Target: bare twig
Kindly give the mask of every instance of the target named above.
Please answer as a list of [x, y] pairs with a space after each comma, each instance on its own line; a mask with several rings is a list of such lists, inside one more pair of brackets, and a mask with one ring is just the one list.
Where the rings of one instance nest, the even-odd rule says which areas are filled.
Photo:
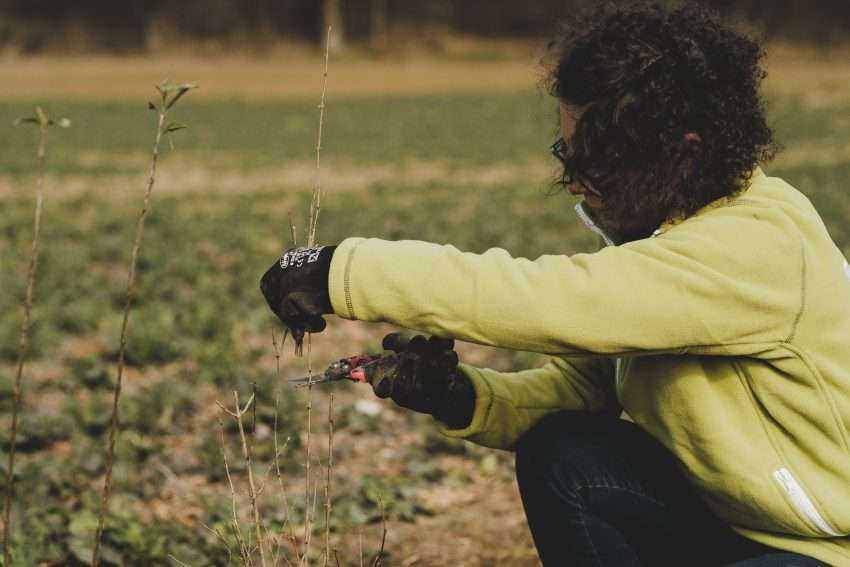
[[167, 557], [171, 560], [178, 564], [179, 566], [184, 567], [191, 567], [178, 559], [172, 555], [167, 553]]
[[383, 562], [387, 532], [385, 508], [384, 507], [383, 500], [379, 498], [379, 504], [381, 512], [382, 522], [382, 539], [380, 549], [371, 564], [371, 567], [380, 567], [383, 563]]
[[[325, 102], [328, 73], [329, 55], [330, 51], [329, 48], [330, 42], [326, 41], [325, 65], [324, 67], [322, 91], [319, 107], [319, 121], [317, 142], [316, 149], [316, 176], [314, 190], [310, 210], [310, 214], [308, 236], [308, 247], [315, 247], [316, 237], [316, 232], [319, 214], [321, 207], [321, 195], [322, 197], [320, 169], [321, 161], [321, 149]], [[327, 35], [328, 39], [330, 39], [332, 28], [328, 26]]]
[[56, 121], [48, 117], [41, 107], [37, 107], [35, 116], [17, 120], [15, 124], [31, 123], [39, 126], [39, 139], [36, 156], [37, 186], [33, 222], [33, 237], [31, 247], [26, 289], [23, 307], [23, 313], [15, 378], [13, 390], [12, 417], [10, 432], [9, 449], [6, 479], [6, 490], [3, 514], [3, 565], [10, 565], [10, 548], [9, 544], [11, 509], [13, 490], [18, 422], [22, 399], [22, 380], [24, 364], [29, 351], [29, 337], [35, 280], [39, 255], [41, 218], [44, 194], [45, 172], [46, 134], [49, 127], [56, 124], [67, 128], [71, 123], [66, 119]]
[[257, 384], [256, 380], [252, 380], [252, 394], [255, 399], [255, 402], [252, 409], [251, 436], [249, 443], [251, 448], [253, 448], [253, 443], [255, 439], [257, 431], [257, 408], [258, 404], [257, 402], [258, 398], [257, 393]]
[[[307, 247], [314, 247], [316, 243], [316, 235], [319, 215], [321, 208], [322, 189], [321, 184], [321, 152], [325, 105], [329, 58], [329, 49], [326, 42], [325, 63], [323, 77], [322, 90], [319, 107], [319, 119], [316, 150], [316, 170], [314, 187], [309, 212], [309, 219], [307, 231]], [[294, 334], [295, 342], [295, 355], [301, 356], [303, 349], [303, 341], [304, 333], [302, 329]], [[295, 235], [294, 225], [291, 225], [294, 242], [296, 234]], [[328, 38], [332, 29], [328, 28]]]
[[[326, 42], [325, 64], [323, 76], [322, 92], [319, 107], [319, 120], [316, 150], [316, 173], [315, 184], [310, 208], [307, 247], [315, 247], [316, 233], [319, 214], [321, 206], [321, 147], [324, 117], [329, 58], [329, 42]], [[308, 351], [307, 362], [309, 379], [308, 384], [306, 467], [305, 475], [307, 496], [307, 502], [309, 503], [311, 452], [312, 386], [311, 337], [308, 333]], [[308, 553], [309, 549], [312, 518], [308, 507], [305, 524], [305, 538], [304, 557], [305, 565], [309, 565]], [[329, 26], [327, 33], [329, 39], [332, 30]]]
[[116, 383], [114, 390], [111, 420], [107, 453], [106, 472], [105, 474], [91, 566], [98, 567], [100, 558], [101, 542], [110, 497], [115, 445], [119, 422], [119, 403], [122, 386], [126, 352], [129, 318], [135, 286], [137, 262], [147, 215], [150, 208], [152, 192], [155, 184], [160, 142], [164, 136], [186, 127], [176, 123], [166, 123], [168, 112], [185, 93], [196, 87], [195, 83], [174, 86], [164, 82], [156, 87], [162, 100], [159, 106], [149, 102], [149, 108], [157, 112], [158, 119], [149, 176], [141, 213], [138, 218], [128, 273], [127, 288], [120, 337]]
[[333, 464], [333, 435], [334, 431], [333, 408], [333, 394], [331, 393], [329, 398], [328, 421], [328, 428], [329, 432], [328, 447], [327, 476], [325, 490], [325, 558], [324, 565], [327, 566], [330, 555], [330, 526], [332, 506], [331, 487]]
[[[284, 537], [288, 538], [290, 542], [295, 542], [296, 538], [290, 522], [290, 512], [287, 494], [286, 490], [284, 486], [280, 467], [279, 458], [282, 452], [279, 446], [279, 429], [278, 424], [280, 408], [280, 360], [286, 336], [285, 333], [279, 345], [273, 327], [272, 332], [272, 340], [276, 362], [276, 386], [275, 409], [273, 439], [274, 447], [274, 465], [285, 513], [285, 519], [278, 538], [273, 561], [273, 565], [277, 566], [282, 550], [280, 542]], [[292, 564], [284, 552], [283, 556], [287, 564], [291, 566]], [[287, 526], [289, 526], [290, 531], [288, 535], [284, 535]], [[288, 437], [283, 447], [285, 448], [288, 444], [290, 439]]]
[[216, 529], [212, 528], [203, 522], [199, 522], [201, 526], [214, 535], [221, 541], [228, 553], [228, 560], [226, 564], [229, 565], [232, 559], [233, 551], [229, 543], [220, 532]]
[[311, 335], [308, 334], [307, 338], [308, 346], [307, 365], [308, 375], [307, 414], [306, 418], [305, 477], [305, 525], [304, 546], [302, 557], [305, 565], [309, 565], [309, 560], [308, 556], [310, 540], [310, 534], [312, 530], [311, 512], [309, 504], [310, 500], [310, 487], [311, 471], [312, 449], [311, 437], [312, 427], [312, 404], [313, 400], [312, 393], [313, 373], [311, 361]]
[[257, 544], [260, 556], [262, 567], [267, 567], [265, 555], [265, 548], [263, 544], [263, 531], [256, 490], [253, 473], [252, 459], [250, 450], [245, 432], [243, 416], [247, 413], [256, 398], [252, 395], [249, 399], [244, 408], [240, 407], [238, 392], [233, 392], [235, 407], [235, 412], [230, 411], [222, 405], [219, 404], [222, 409], [235, 419], [238, 426], [242, 448], [243, 456], [247, 470], [250, 503], [252, 508]]
[[289, 218], [289, 219], [291, 239], [293, 247], [297, 246], [297, 229], [292, 219], [291, 214]]
[[[307, 502], [306, 504], [311, 511], [310, 522], [310, 528], [308, 532], [308, 542], [306, 547], [309, 551], [309, 545], [312, 540], [312, 520], [315, 516], [318, 492], [318, 486], [319, 484], [317, 480], [313, 485], [312, 499]], [[309, 564], [309, 559], [306, 553], [302, 558], [302, 564], [306, 566]]]
[[[224, 465], [227, 478], [231, 493], [231, 504], [233, 521], [231, 526], [237, 541], [239, 548], [239, 552], [244, 566], [251, 565], [250, 553], [242, 535], [238, 512], [238, 500], [229, 467], [226, 448], [224, 432], [224, 422], [219, 417], [220, 435], [219, 440], [222, 458]], [[226, 412], [222, 405], [218, 404]]]
[[265, 471], [262, 476], [258, 486], [257, 493], [257, 497], [261, 496], [264, 491], [269, 477], [270, 477], [272, 469], [275, 468], [275, 464], [279, 457], [282, 452], [286, 450], [289, 442], [289, 438], [288, 437], [282, 449], [280, 449], [281, 453], [278, 453], [278, 448], [276, 443], [274, 447], [275, 451], [275, 458], [270, 462], [268, 464]]

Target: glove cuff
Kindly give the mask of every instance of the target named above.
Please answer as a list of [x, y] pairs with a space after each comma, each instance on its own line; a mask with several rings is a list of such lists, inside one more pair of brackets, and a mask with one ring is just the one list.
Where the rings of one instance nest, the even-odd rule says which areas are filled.
[[451, 429], [462, 429], [467, 427], [471, 424], [474, 412], [476, 395], [473, 384], [463, 372], [456, 371], [450, 376], [446, 392], [441, 404], [434, 408], [433, 416], [438, 420], [444, 423]]
[[320, 253], [318, 265], [321, 271], [317, 274], [317, 280], [321, 283], [319, 289], [319, 295], [318, 299], [322, 314], [334, 314], [334, 310], [332, 304], [329, 293], [329, 276], [333, 255], [337, 246], [327, 246], [323, 247]]

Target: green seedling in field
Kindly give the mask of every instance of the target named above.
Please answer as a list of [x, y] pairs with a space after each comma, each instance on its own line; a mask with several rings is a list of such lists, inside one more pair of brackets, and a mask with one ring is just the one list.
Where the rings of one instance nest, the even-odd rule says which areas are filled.
[[63, 128], [70, 128], [70, 120], [66, 118], [58, 119], [51, 118], [41, 107], [36, 107], [34, 116], [22, 118], [15, 121], [14, 125], [32, 124], [38, 127], [40, 135], [37, 152], [37, 190], [33, 226], [33, 233], [26, 290], [23, 306], [23, 313], [14, 386], [6, 484], [6, 495], [3, 516], [3, 549], [4, 565], [10, 565], [9, 545], [9, 532], [14, 475], [18, 420], [21, 402], [21, 385], [24, 365], [29, 349], [29, 331], [33, 301], [33, 294], [39, 254], [39, 243], [45, 176], [46, 133], [49, 127], [56, 126]]
[[160, 144], [163, 138], [186, 127], [183, 123], [167, 122], [169, 112], [185, 94], [197, 86], [193, 83], [186, 83], [178, 85], [172, 85], [165, 81], [155, 86], [160, 96], [160, 103], [148, 102], [149, 109], [157, 113], [158, 118], [146, 191], [141, 212], [138, 218], [129, 267], [125, 301], [120, 335], [116, 382], [115, 383], [107, 455], [106, 468], [91, 565], [97, 567], [100, 561], [101, 543], [109, 502], [116, 440], [119, 417], [119, 406], [126, 352], [129, 318], [135, 286], [138, 257], [143, 235], [145, 222], [150, 206], [152, 193], [155, 183]]

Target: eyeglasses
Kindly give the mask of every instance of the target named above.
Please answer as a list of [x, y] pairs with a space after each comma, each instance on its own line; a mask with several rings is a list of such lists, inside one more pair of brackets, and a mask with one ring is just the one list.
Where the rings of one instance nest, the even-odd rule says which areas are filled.
[[[550, 147], [550, 151], [554, 157], [558, 159], [564, 167], [564, 174], [561, 183], [564, 185], [570, 185], [573, 181], [573, 174], [569, 171], [570, 165], [568, 157], [569, 149], [568, 145], [563, 137], [559, 137]], [[587, 190], [591, 194], [601, 198], [602, 194], [595, 188], [591, 184], [588, 180], [582, 178], [580, 182]]]
[[566, 142], [563, 137], [559, 137], [549, 148], [551, 153], [555, 157], [565, 166], [567, 165], [567, 157], [568, 147]]

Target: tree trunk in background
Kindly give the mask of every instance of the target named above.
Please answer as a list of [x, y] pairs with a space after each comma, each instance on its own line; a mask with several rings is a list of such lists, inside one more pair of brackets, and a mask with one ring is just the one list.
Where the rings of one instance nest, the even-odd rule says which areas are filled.
[[[519, 3], [508, 0], [197, 0], [76, 0], [70, 3], [51, 0], [0, 0], [0, 44], [20, 53], [79, 51], [125, 52], [140, 49], [163, 52], [180, 43], [188, 45], [198, 42], [211, 47], [256, 44], [257, 39], [295, 38], [324, 45], [328, 25], [334, 27], [329, 46], [332, 51], [339, 51], [345, 43], [368, 41], [377, 52], [394, 48], [393, 40], [439, 42], [444, 33], [476, 36], [521, 37], [542, 41], [558, 32], [557, 22], [582, 8], [596, 4], [596, 0], [529, 0]], [[850, 0], [695, 0], [739, 21], [771, 38], [818, 44], [850, 44]], [[682, 0], [658, 0], [666, 4], [678, 4]]]
[[370, 42], [373, 49], [380, 52], [385, 51], [388, 45], [389, 37], [389, 26], [387, 6], [387, 0], [370, 0]]
[[[344, 31], [341, 4], [343, 0], [324, 0], [323, 20], [323, 24], [321, 36], [323, 46], [327, 40], [326, 48], [332, 53], [336, 53], [344, 47]], [[329, 37], [327, 31], [329, 27], [332, 28]]]
[[277, 14], [274, 9], [276, 4], [275, 0], [255, 0], [254, 5], [254, 22], [256, 26], [256, 32], [265, 40], [271, 39], [277, 33], [276, 24]]

